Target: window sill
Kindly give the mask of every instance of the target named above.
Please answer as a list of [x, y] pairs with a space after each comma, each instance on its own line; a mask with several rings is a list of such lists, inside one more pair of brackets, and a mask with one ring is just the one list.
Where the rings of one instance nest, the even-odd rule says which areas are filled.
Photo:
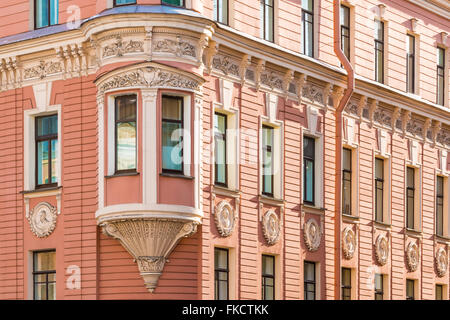
[[28, 190], [20, 191], [19, 193], [26, 195], [30, 195], [43, 193], [47, 193], [55, 191], [56, 194], [61, 188], [62, 190], [62, 186], [56, 186], [52, 187], [47, 187], [39, 188], [32, 190]]
[[238, 190], [230, 189], [224, 186], [217, 185], [213, 185], [213, 193], [224, 196], [230, 197], [237, 198], [240, 196], [241, 192]]
[[283, 199], [279, 199], [265, 195], [261, 194], [259, 196], [259, 200], [260, 202], [268, 205], [279, 206], [279, 207], [283, 206], [285, 202]]
[[405, 234], [410, 235], [408, 236], [422, 237], [422, 231], [420, 230], [412, 229], [405, 227], [404, 230], [405, 230]]
[[318, 207], [311, 204], [305, 203], [303, 203], [302, 206], [302, 211], [306, 211], [305, 212], [314, 214], [323, 215], [325, 214], [325, 208]]
[[387, 223], [374, 220], [373, 221], [373, 226], [375, 226], [377, 228], [385, 230], [391, 230], [391, 224]]
[[125, 173], [116, 173], [112, 175], [105, 176], [106, 179], [117, 177], [130, 176], [136, 176], [141, 174], [138, 172], [125, 172], [127, 173], [123, 172]]
[[434, 236], [436, 241], [439, 242], [447, 244], [450, 242], [450, 237], [442, 235], [439, 235], [435, 234]]
[[160, 176], [174, 178], [180, 178], [189, 180], [193, 180], [195, 178], [192, 176], [186, 176], [182, 174], [170, 173], [166, 173], [162, 172], [164, 173], [160, 173]]
[[358, 216], [350, 215], [346, 214], [342, 214], [342, 219], [346, 221], [349, 221], [354, 222], [359, 221], [360, 217]]

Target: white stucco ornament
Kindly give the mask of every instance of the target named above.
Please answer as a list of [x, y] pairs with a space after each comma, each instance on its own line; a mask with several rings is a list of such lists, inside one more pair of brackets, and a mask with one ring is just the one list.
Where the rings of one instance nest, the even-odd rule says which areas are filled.
[[217, 205], [215, 212], [214, 218], [217, 230], [222, 237], [227, 237], [231, 235], [235, 227], [236, 218], [236, 213], [233, 209], [228, 201], [224, 200]]
[[30, 224], [31, 231], [39, 238], [43, 238], [49, 236], [53, 232], [56, 227], [57, 213], [57, 208], [46, 202], [41, 202], [35, 206], [33, 210], [31, 210], [27, 218]]
[[375, 254], [377, 262], [382, 266], [386, 264], [388, 260], [389, 254], [389, 243], [387, 238], [384, 234], [380, 234], [377, 238], [375, 245]]
[[263, 218], [262, 225], [263, 233], [267, 243], [271, 245], [275, 244], [278, 240], [280, 235], [281, 229], [281, 224], [278, 215], [272, 210], [268, 210], [265, 214]]
[[435, 260], [437, 273], [439, 277], [443, 277], [446, 273], [448, 268], [448, 257], [446, 251], [442, 247], [437, 250]]
[[319, 248], [321, 240], [321, 231], [319, 226], [316, 220], [311, 218], [305, 223], [304, 228], [304, 237], [305, 243], [308, 249], [308, 250], [312, 252], [317, 250]]
[[356, 241], [356, 237], [355, 233], [352, 228], [349, 226], [344, 229], [342, 238], [343, 252], [344, 258], [348, 260], [352, 258], [355, 252], [357, 243]]
[[419, 263], [420, 258], [419, 249], [416, 243], [416, 241], [410, 241], [406, 249], [406, 258], [408, 267], [411, 272], [413, 272], [417, 270]]

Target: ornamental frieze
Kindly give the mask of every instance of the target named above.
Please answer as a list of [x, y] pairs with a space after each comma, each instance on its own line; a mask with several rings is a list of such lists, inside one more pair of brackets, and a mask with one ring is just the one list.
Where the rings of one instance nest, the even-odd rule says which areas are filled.
[[345, 259], [349, 260], [353, 257], [356, 250], [357, 242], [355, 232], [354, 232], [352, 227], [348, 226], [344, 230], [342, 234], [342, 246], [343, 254]]
[[35, 206], [33, 210], [30, 210], [27, 218], [29, 222], [31, 231], [36, 237], [40, 238], [44, 238], [49, 236], [53, 232], [56, 227], [57, 213], [57, 208], [46, 202], [41, 202]]
[[306, 82], [302, 89], [302, 97], [307, 99], [314, 103], [323, 104], [324, 102], [324, 90], [320, 87], [314, 84]]
[[413, 240], [408, 243], [406, 250], [406, 259], [407, 265], [410, 271], [413, 272], [417, 270], [419, 265], [420, 257], [419, 249], [416, 240]]
[[227, 237], [231, 235], [235, 227], [237, 216], [236, 211], [232, 207], [228, 201], [222, 200], [216, 207], [214, 213], [214, 218], [217, 230], [222, 237]]
[[261, 78], [260, 80], [261, 84], [263, 84], [269, 87], [273, 90], [274, 89], [283, 90], [283, 79], [275, 74], [272, 70], [271, 72], [265, 72], [261, 74]]
[[35, 78], [44, 79], [46, 76], [62, 72], [61, 62], [51, 62], [53, 61], [47, 62], [41, 60], [38, 65], [30, 68], [26, 68], [24, 71], [24, 79], [30, 79]]
[[145, 44], [141, 41], [133, 41], [135, 40], [124, 41], [120, 35], [118, 35], [115, 42], [104, 47], [102, 57], [104, 58], [113, 56], [120, 57], [128, 53], [132, 53], [143, 52], [144, 50], [143, 45]]
[[384, 126], [386, 126], [390, 127], [392, 123], [391, 113], [385, 109], [379, 108], [378, 108], [374, 111], [373, 120], [376, 122]]
[[267, 243], [267, 244], [272, 245], [276, 243], [279, 239], [281, 231], [281, 223], [279, 218], [277, 214], [272, 210], [268, 210], [265, 214], [262, 221], [262, 228], [264, 237]]
[[321, 232], [319, 225], [315, 219], [311, 218], [305, 223], [304, 228], [304, 240], [308, 250], [312, 252], [317, 251], [320, 245], [322, 233]]
[[188, 56], [195, 58], [196, 56], [196, 50], [195, 46], [186, 41], [182, 40], [180, 36], [176, 36], [176, 40], [168, 39], [159, 40], [154, 42], [153, 47], [153, 52], [160, 52], [173, 54], [177, 57]]
[[443, 277], [446, 273], [448, 268], [448, 257], [446, 251], [442, 247], [438, 249], [435, 256], [436, 270], [439, 277]]
[[213, 68], [214, 68], [221, 71], [226, 75], [232, 75], [238, 77], [240, 77], [239, 66], [238, 64], [234, 63], [230, 57], [226, 56], [219, 55], [215, 57], [214, 56], [212, 64]]
[[377, 262], [382, 266], [386, 264], [388, 260], [389, 254], [389, 242], [387, 237], [383, 234], [379, 234], [376, 240], [375, 245], [375, 254]]
[[423, 124], [422, 122], [414, 118], [412, 119], [406, 123], [406, 131], [411, 134], [415, 136], [422, 136], [423, 132]]

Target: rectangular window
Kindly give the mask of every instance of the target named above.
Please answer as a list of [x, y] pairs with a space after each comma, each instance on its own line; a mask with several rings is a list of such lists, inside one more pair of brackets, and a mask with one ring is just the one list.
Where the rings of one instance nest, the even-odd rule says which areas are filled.
[[384, 83], [384, 22], [375, 19], [375, 37], [374, 41], [375, 41], [374, 45], [375, 49], [375, 81], [382, 83]]
[[343, 152], [343, 175], [342, 180], [343, 178], [342, 205], [342, 213], [348, 215], [352, 214], [351, 210], [352, 202], [352, 150], [344, 147]]
[[228, 0], [214, 0], [214, 6], [213, 10], [214, 16], [214, 20], [220, 22], [220, 23], [228, 25], [228, 15], [229, 7]]
[[117, 6], [133, 4], [136, 4], [136, 0], [114, 0], [114, 7]]
[[262, 300], [275, 300], [275, 256], [263, 255], [262, 258]]
[[35, 0], [35, 29], [46, 27], [52, 25], [58, 24], [59, 4], [59, 0]]
[[163, 172], [174, 173], [183, 173], [183, 108], [183, 97], [163, 96], [162, 99], [162, 168]]
[[406, 282], [406, 300], [415, 300], [415, 281], [413, 280], [407, 279]]
[[173, 6], [184, 7], [184, 1], [182, 0], [163, 0], [160, 2], [164, 5], [169, 5]]
[[307, 300], [316, 300], [316, 264], [313, 262], [304, 261], [304, 299]]
[[379, 222], [383, 222], [384, 206], [384, 169], [384, 160], [376, 157], [375, 162], [375, 220]]
[[55, 115], [36, 117], [35, 122], [36, 163], [36, 188], [56, 186], [57, 184], [57, 172], [58, 138], [58, 117], [56, 113]]
[[263, 125], [262, 128], [262, 150], [263, 164], [262, 162], [263, 170], [263, 189], [262, 193], [269, 196], [273, 197], [273, 178], [274, 172], [273, 168], [274, 134], [274, 129], [271, 127]]
[[414, 219], [415, 205], [415, 169], [408, 166], [407, 171], [407, 188], [406, 199], [407, 203], [406, 204], [407, 224], [407, 228], [412, 229], [414, 229], [415, 223]]
[[437, 284], [436, 283], [435, 292], [435, 300], [443, 300], [443, 298], [444, 290], [443, 285]]
[[119, 96], [115, 98], [115, 172], [131, 172], [136, 171], [137, 159], [137, 107], [136, 109], [137, 101], [136, 95], [128, 95], [124, 96]]
[[437, 176], [436, 197], [436, 234], [440, 236], [444, 235], [443, 230], [444, 232], [444, 214], [443, 216], [444, 208], [444, 178], [441, 176]]
[[229, 255], [229, 250], [220, 248], [215, 248], [215, 260], [214, 264], [215, 276], [215, 300], [228, 300], [229, 298]]
[[303, 54], [312, 57], [314, 56], [314, 0], [302, 0], [302, 22], [303, 28], [302, 32], [303, 36], [303, 42], [302, 46]]
[[215, 113], [214, 120], [214, 126], [215, 148], [215, 184], [220, 185], [227, 186], [227, 166], [226, 162], [227, 154], [227, 147], [226, 149], [227, 142], [226, 138], [227, 122], [227, 116], [219, 113]]
[[438, 47], [437, 50], [437, 100], [437, 104], [442, 105], [444, 105], [445, 93], [445, 49], [443, 48]]
[[384, 291], [383, 284], [383, 275], [381, 274], [375, 274], [375, 300], [383, 300]]
[[407, 63], [406, 86], [407, 92], [414, 93], [415, 91], [415, 37], [411, 35], [407, 35], [407, 58], [406, 56], [407, 62]]
[[274, 0], [260, 0], [260, 9], [262, 28], [262, 38], [265, 40], [273, 42], [274, 40]]
[[352, 290], [351, 281], [351, 269], [347, 268], [342, 268], [342, 300], [351, 300], [351, 288]]
[[341, 44], [341, 48], [344, 54], [350, 62], [350, 8], [346, 6], [341, 5], [340, 10], [340, 18]]
[[34, 300], [56, 300], [56, 255], [55, 251], [41, 251], [39, 252], [33, 252], [33, 296]]
[[314, 204], [315, 198], [315, 194], [314, 190], [315, 186], [315, 139], [310, 137], [304, 137], [303, 140], [303, 187], [304, 193], [303, 191], [304, 202], [311, 204]]

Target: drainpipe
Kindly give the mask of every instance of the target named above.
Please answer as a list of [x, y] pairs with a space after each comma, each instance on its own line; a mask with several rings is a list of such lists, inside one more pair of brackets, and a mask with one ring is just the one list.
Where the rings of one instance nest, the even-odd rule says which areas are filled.
[[334, 51], [339, 60], [347, 72], [347, 88], [336, 110], [336, 124], [335, 122], [336, 130], [335, 140], [336, 150], [336, 162], [335, 201], [335, 247], [335, 299], [339, 301], [341, 293], [340, 287], [341, 281], [341, 233], [342, 217], [341, 213], [342, 185], [342, 137], [343, 121], [342, 113], [349, 100], [354, 90], [354, 73], [353, 68], [341, 49], [340, 24], [340, 0], [333, 0], [333, 17], [334, 21], [333, 25], [334, 45]]

